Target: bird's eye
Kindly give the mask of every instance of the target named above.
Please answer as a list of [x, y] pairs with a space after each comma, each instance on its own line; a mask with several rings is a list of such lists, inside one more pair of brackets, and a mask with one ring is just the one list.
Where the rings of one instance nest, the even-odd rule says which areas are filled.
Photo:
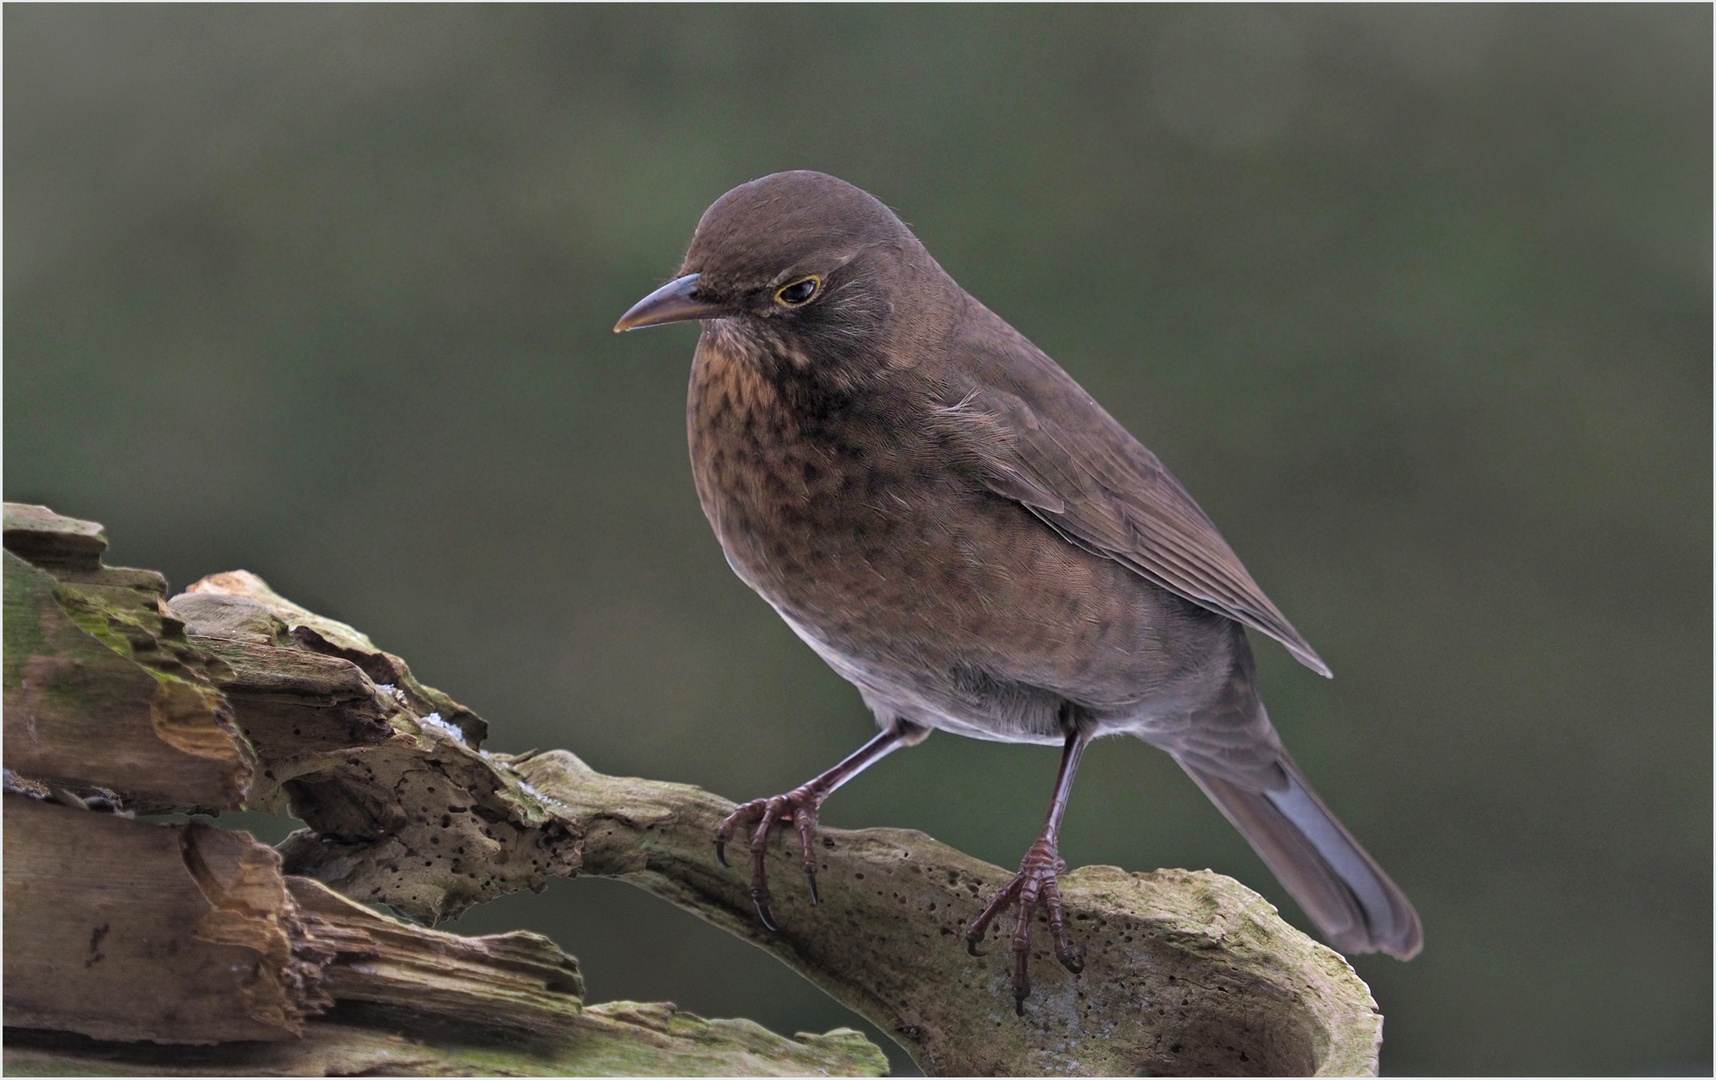
[[822, 285], [822, 279], [814, 274], [788, 284], [777, 290], [774, 297], [777, 303], [789, 308], [797, 308], [807, 303], [818, 294]]

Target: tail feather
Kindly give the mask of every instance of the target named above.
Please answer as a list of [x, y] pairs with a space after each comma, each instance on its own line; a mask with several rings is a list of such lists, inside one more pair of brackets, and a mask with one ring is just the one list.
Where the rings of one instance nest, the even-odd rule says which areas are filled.
[[1180, 760], [1180, 764], [1249, 842], [1281, 882], [1317, 924], [1331, 944], [1343, 952], [1385, 952], [1405, 961], [1422, 949], [1422, 926], [1408, 899], [1319, 799], [1290, 758], [1283, 753], [1278, 763], [1284, 783], [1258, 792]]

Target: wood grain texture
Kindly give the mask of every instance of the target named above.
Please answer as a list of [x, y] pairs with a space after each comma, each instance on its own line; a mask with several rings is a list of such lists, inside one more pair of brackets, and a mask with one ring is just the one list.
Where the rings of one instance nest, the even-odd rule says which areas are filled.
[[163, 826], [19, 797], [7, 797], [5, 812], [5, 1022], [8, 1027], [52, 1028], [102, 1039], [190, 1043], [285, 1039], [302, 1034], [306, 1015], [332, 1004], [318, 988], [320, 965], [304, 949], [293, 902], [286, 891], [277, 853], [241, 834], [198, 825]]
[[17, 1075], [282, 1073], [320, 1075], [385, 1074], [877, 1075], [887, 1068], [879, 1049], [850, 1029], [787, 1040], [747, 1021], [705, 1020], [666, 1004], [613, 1003], [585, 1008], [578, 963], [540, 935], [522, 932], [470, 937], [439, 932], [381, 915], [307, 878], [284, 875], [279, 854], [246, 835], [199, 824], [161, 825], [11, 795], [5, 814], [6, 1072]]
[[[8, 695], [14, 659], [102, 657], [101, 679], [165, 670], [210, 694], [208, 716], [228, 718], [231, 743], [255, 760], [244, 805], [291, 812], [307, 825], [274, 851], [241, 834], [200, 824], [158, 825], [85, 809], [56, 781], [9, 775], [6, 814], [6, 1068], [13, 1073], [567, 1073], [696, 1074], [875, 1073], [886, 1069], [880, 1051], [852, 1031], [784, 1040], [747, 1021], [707, 1021], [662, 1005], [584, 1006], [577, 963], [536, 934], [462, 938], [377, 913], [368, 902], [428, 924], [505, 893], [584, 873], [627, 880], [766, 950], [889, 1033], [931, 1074], [1374, 1074], [1382, 1022], [1368, 991], [1342, 957], [1286, 924], [1256, 893], [1218, 874], [1083, 867], [1062, 876], [1061, 888], [1086, 967], [1072, 976], [1041, 954], [1031, 960], [1038, 989], [1023, 1018], [1014, 1017], [1004, 947], [971, 958], [958, 932], [1009, 874], [911, 830], [823, 830], [816, 853], [824, 903], [813, 909], [803, 889], [777, 889], [778, 934], [758, 925], [744, 874], [718, 866], [709, 840], [733, 803], [692, 786], [601, 775], [564, 749], [509, 757], [480, 749], [487, 724], [352, 628], [307, 612], [244, 571], [212, 576], [142, 616], [101, 594], [101, 623], [66, 597], [94, 587], [149, 595], [145, 572], [108, 570], [73, 548], [50, 572], [8, 552]], [[86, 694], [77, 712], [35, 712], [38, 728], [135, 714], [135, 697]], [[24, 599], [33, 611], [61, 610], [74, 630], [14, 637], [13, 605]], [[100, 742], [87, 740], [64, 788], [99, 794]], [[800, 855], [791, 840], [768, 852], [778, 881], [793, 881]], [[8, 698], [7, 762], [17, 760]], [[107, 802], [143, 803], [135, 788]], [[88, 630], [125, 637], [124, 649]]]
[[106, 1043], [48, 1032], [8, 1032], [4, 1055], [6, 1074], [13, 1076], [229, 1076], [233, 1075], [358, 1076], [866, 1076], [886, 1074], [886, 1061], [875, 1046], [851, 1028], [785, 1039], [747, 1020], [705, 1019], [663, 1003], [614, 1002], [585, 1008], [562, 1039], [523, 1043], [463, 1038], [447, 1031], [423, 1031], [357, 1012], [346, 1012], [337, 1019], [310, 1020], [303, 1038], [287, 1041], [232, 1044], [205, 1048]]
[[[1259, 895], [1221, 874], [1167, 870], [1135, 875], [1112, 867], [1083, 867], [1061, 878], [1069, 918], [1087, 959], [1082, 975], [1069, 975], [1044, 954], [1033, 961], [1038, 997], [1020, 1020], [1013, 1015], [1004, 943], [987, 958], [967, 956], [958, 932], [1010, 873], [908, 830], [822, 830], [817, 853], [823, 903], [813, 909], [803, 889], [782, 886], [774, 909], [783, 932], [771, 935], [758, 923], [744, 874], [716, 864], [710, 840], [733, 803], [693, 786], [602, 775], [564, 749], [517, 757], [480, 751], [452, 727], [396, 699], [387, 740], [263, 765], [278, 778], [295, 815], [311, 826], [280, 845], [290, 870], [430, 923], [509, 890], [539, 887], [549, 876], [598, 875], [629, 881], [764, 949], [891, 1034], [929, 1074], [1364, 1074], [1375, 1073], [1382, 1021], [1368, 990], [1341, 956], [1288, 925]], [[293, 617], [258, 578], [223, 575], [170, 602], [176, 613], [194, 596], [228, 595], [225, 620], [188, 620], [190, 638], [213, 654], [230, 658], [239, 641], [229, 628], [273, 614], [289, 627], [280, 650], [314, 650], [322, 646], [292, 629]], [[768, 855], [777, 881], [792, 882], [798, 873], [796, 840], [781, 840]], [[251, 723], [239, 698], [239, 723]]]
[[147, 812], [236, 809], [243, 804], [254, 771], [255, 757], [233, 724], [231, 708], [216, 686], [225, 666], [185, 640], [182, 624], [165, 611], [166, 581], [154, 572], [102, 567], [98, 555], [106, 543], [97, 524], [59, 517], [44, 509], [7, 504], [5, 514], [4, 588], [4, 728], [6, 769], [17, 775], [87, 793], [98, 787], [118, 794], [127, 808]]

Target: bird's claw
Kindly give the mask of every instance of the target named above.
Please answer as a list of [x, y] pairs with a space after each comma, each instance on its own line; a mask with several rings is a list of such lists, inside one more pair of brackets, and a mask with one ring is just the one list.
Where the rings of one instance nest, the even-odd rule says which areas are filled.
[[1057, 956], [1064, 968], [1072, 974], [1080, 974], [1084, 969], [1084, 961], [1082, 957], [1078, 956], [1060, 956], [1057, 948]]
[[780, 933], [780, 928], [773, 919], [766, 897], [752, 897], [761, 922], [766, 929], [773, 933]]
[[1075, 975], [1083, 971], [1083, 957], [1074, 950], [1066, 932], [1064, 908], [1055, 876], [1067, 868], [1050, 841], [1041, 838], [1027, 853], [1016, 876], [1001, 889], [964, 934], [968, 952], [972, 957], [985, 955], [976, 948], [992, 922], [1007, 908], [1017, 902], [1019, 910], [1013, 936], [1011, 981], [1017, 1015], [1023, 1016], [1024, 1002], [1031, 992], [1027, 965], [1032, 921], [1039, 906], [1045, 909], [1056, 956], [1062, 966]]
[[769, 896], [765, 860], [769, 838], [777, 826], [783, 822], [790, 822], [799, 834], [802, 858], [812, 906], [820, 904], [813, 847], [819, 807], [824, 794], [809, 784], [786, 794], [755, 800], [738, 807], [721, 822], [714, 839], [716, 861], [723, 867], [729, 866], [725, 856], [726, 845], [743, 826], [754, 826], [749, 846], [752, 858], [751, 894], [763, 925], [773, 933], [779, 930], [768, 905]]

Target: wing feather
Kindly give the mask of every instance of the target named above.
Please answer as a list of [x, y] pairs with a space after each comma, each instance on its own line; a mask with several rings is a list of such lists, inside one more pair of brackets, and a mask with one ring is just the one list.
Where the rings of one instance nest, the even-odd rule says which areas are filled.
[[1124, 565], [1142, 577], [1201, 606], [1252, 627], [1280, 641], [1302, 664], [1328, 677], [1328, 665], [1262, 592], [1208, 517], [1164, 466], [1052, 362], [1025, 343], [1039, 359], [1033, 380], [1018, 387], [1039, 400], [1035, 405], [1018, 394], [987, 385], [970, 386], [955, 404], [936, 409], [933, 417], [957, 453], [997, 494], [1020, 503], [1069, 541]]

